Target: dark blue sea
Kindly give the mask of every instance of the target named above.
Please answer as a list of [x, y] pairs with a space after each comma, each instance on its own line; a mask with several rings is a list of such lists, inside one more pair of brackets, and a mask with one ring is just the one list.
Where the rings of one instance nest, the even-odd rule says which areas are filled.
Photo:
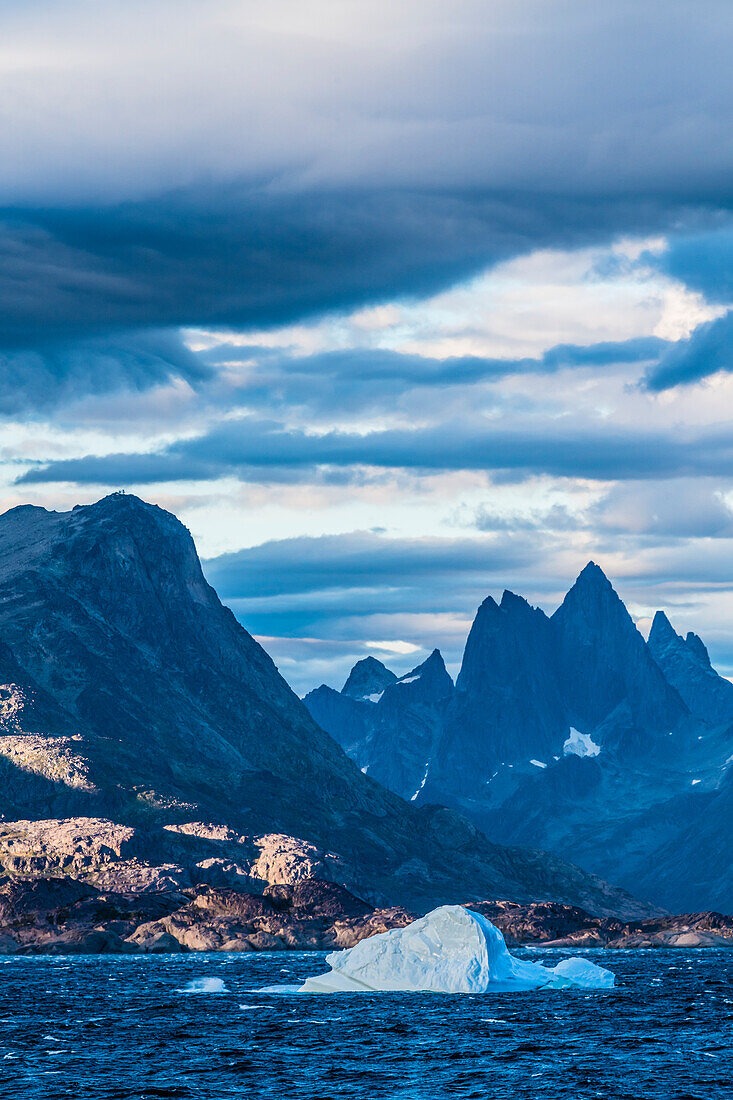
[[[660, 950], [589, 954], [617, 973], [617, 989], [609, 992], [548, 991], [485, 995], [391, 994], [297, 995], [286, 987], [324, 969], [323, 956], [311, 954], [223, 954], [174, 956], [0, 958], [0, 1095], [3, 1099], [146, 1100], [165, 1097], [198, 1100], [250, 1097], [307, 1100], [336, 1097], [382, 1100], [386, 1098], [601, 1098], [605, 1100], [713, 1100], [733, 1097], [733, 952]], [[533, 960], [558, 962], [558, 952], [533, 951]], [[191, 982], [223, 991], [183, 992]], [[279, 992], [257, 992], [272, 985], [285, 987]]]

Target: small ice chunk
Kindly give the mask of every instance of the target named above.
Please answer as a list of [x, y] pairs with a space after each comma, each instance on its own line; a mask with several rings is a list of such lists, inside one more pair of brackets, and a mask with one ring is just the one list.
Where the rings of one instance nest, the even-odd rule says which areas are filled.
[[370, 937], [350, 949], [329, 954], [326, 960], [332, 969], [328, 973], [307, 979], [300, 992], [423, 991], [458, 993], [502, 992], [543, 988], [575, 988], [604, 989], [613, 987], [614, 975], [583, 959], [566, 959], [553, 969], [514, 958], [507, 949], [502, 933], [485, 917], [461, 906], [447, 906], [439, 908], [407, 926]]
[[565, 756], [573, 754], [582, 757], [594, 757], [599, 755], [601, 747], [595, 743], [589, 735], [582, 733], [571, 726], [569, 736], [563, 744], [563, 751]]
[[702, 781], [699, 778], [698, 779], [694, 779], [691, 781], [691, 785], [693, 785], [693, 786], [698, 784]]
[[574, 957], [563, 960], [553, 968], [555, 978], [567, 982], [572, 986], [587, 989], [609, 989], [614, 987], [615, 975], [610, 971], [598, 966], [586, 959]]
[[213, 977], [205, 977], [191, 980], [180, 992], [187, 993], [224, 993], [228, 992], [227, 986], [221, 978]]
[[547, 766], [547, 764], [538, 760], [534, 759], [530, 759], [530, 763], [535, 766], [544, 770]]
[[377, 703], [382, 697], [385, 691], [380, 691], [362, 697], [362, 701], [368, 701], [373, 703]]

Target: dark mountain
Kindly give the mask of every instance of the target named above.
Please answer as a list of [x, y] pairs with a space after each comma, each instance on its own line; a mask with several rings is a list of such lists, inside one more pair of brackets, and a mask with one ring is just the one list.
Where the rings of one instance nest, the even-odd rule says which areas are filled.
[[[630, 715], [632, 726], [624, 729], [628, 750], [643, 749], [649, 736], [666, 735], [686, 713], [686, 707], [660, 671], [623, 603], [602, 571], [595, 563], [590, 562], [584, 569], [552, 618], [562, 686], [569, 710], [571, 725], [585, 732], [595, 729], [620, 707]], [[629, 736], [630, 731], [638, 731], [639, 743], [635, 746]]]
[[[425, 661], [400, 679], [377, 661], [371, 667], [361, 660], [353, 669], [341, 694], [323, 685], [306, 696], [304, 702], [315, 721], [335, 738], [352, 757], [362, 770], [408, 800], [415, 801], [425, 784], [426, 762], [430, 759], [442, 727], [446, 707], [455, 689], [439, 651], [435, 649]], [[362, 686], [378, 687], [377, 675], [385, 685], [382, 689], [362, 694]], [[347, 689], [359, 691], [359, 698], [348, 697]], [[364, 666], [375, 678], [364, 678]]]
[[[0, 809], [6, 817], [67, 819], [39, 824], [44, 853], [27, 854], [28, 822], [5, 822], [11, 863], [24, 854], [25, 866], [88, 873], [93, 849], [97, 877], [152, 882], [169, 872], [150, 868], [151, 849], [164, 864], [169, 845], [172, 881], [196, 874], [285, 882], [313, 876], [315, 865], [339, 877], [361, 895], [425, 907], [439, 901], [495, 896], [556, 898], [599, 911], [635, 908], [628, 898], [554, 857], [493, 846], [473, 826], [447, 809], [411, 807], [363, 774], [313, 719], [279, 674], [270, 658], [221, 603], [205, 580], [189, 533], [172, 515], [133, 497], [119, 494], [63, 514], [25, 506], [0, 516], [0, 658], [3, 672]], [[124, 870], [106, 869], [115, 851]], [[91, 835], [118, 839], [92, 842]]]
[[733, 684], [719, 675], [712, 667], [706, 647], [698, 636], [690, 632], [684, 639], [675, 632], [663, 611], [657, 611], [648, 640], [649, 651], [667, 680], [675, 689], [693, 714], [712, 725], [733, 723]]
[[371, 776], [411, 801], [416, 800], [425, 784], [427, 765], [435, 750], [435, 744], [441, 730], [446, 706], [454, 693], [454, 684], [437, 649], [423, 663], [385, 689], [376, 706], [368, 743], [362, 756]]
[[342, 694], [358, 700], [363, 700], [380, 693], [390, 684], [396, 681], [396, 674], [391, 671], [381, 662], [369, 655], [356, 663], [352, 669], [342, 690]]
[[544, 763], [564, 743], [568, 729], [563, 700], [558, 688], [551, 624], [543, 612], [512, 593], [504, 592], [499, 606], [490, 596], [480, 606], [468, 637], [454, 697], [447, 713], [443, 732], [428, 774], [425, 797], [464, 806], [494, 798], [494, 791], [513, 779], [506, 770], [517, 766], [534, 770], [533, 759]]
[[323, 684], [306, 695], [302, 701], [314, 720], [320, 727], [335, 739], [360, 768], [363, 754], [368, 743], [374, 715], [372, 702], [353, 698]]
[[[443, 708], [440, 728], [432, 731], [432, 745], [416, 736], [412, 776], [419, 773], [417, 756], [422, 752], [425, 780], [417, 792], [417, 803], [442, 802], [465, 813], [490, 835], [504, 842], [549, 848], [640, 895], [677, 910], [716, 906], [733, 909], [733, 873], [716, 874], [716, 853], [729, 844], [724, 830], [733, 831], [733, 687], [712, 669], [704, 644], [695, 634], [681, 639], [659, 614], [647, 645], [601, 568], [590, 562], [551, 618], [516, 595], [505, 592], [499, 605], [490, 597], [480, 606], [468, 638], [456, 689]], [[397, 766], [396, 739], [381, 741], [369, 736], [359, 744], [360, 764], [391, 786], [404, 781]], [[696, 862], [695, 845], [700, 842], [702, 859]]]

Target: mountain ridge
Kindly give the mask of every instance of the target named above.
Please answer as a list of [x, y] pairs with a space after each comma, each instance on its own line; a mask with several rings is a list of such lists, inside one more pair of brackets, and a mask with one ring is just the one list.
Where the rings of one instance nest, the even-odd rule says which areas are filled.
[[[467, 639], [454, 694], [442, 714], [430, 754], [424, 754], [424, 781], [415, 795], [419, 803], [444, 801], [501, 841], [549, 849], [670, 909], [733, 908], [733, 875], [715, 876], [715, 851], [728, 843], [721, 833], [733, 823], [733, 686], [714, 671], [702, 639], [691, 632], [683, 640], [660, 611], [646, 642], [602, 568], [589, 561], [552, 616], [506, 589], [499, 604], [490, 595], [480, 604]], [[406, 779], [370, 754], [375, 744], [365, 710], [360, 765], [377, 771], [404, 796], [411, 797]], [[695, 837], [704, 838], [700, 875], [695, 870]], [[717, 822], [707, 817], [708, 804], [717, 807]], [[683, 862], [678, 855], [682, 843], [687, 854]]]
[[[0, 518], [0, 642], [12, 663], [12, 697], [0, 747], [0, 766], [4, 781], [0, 804], [6, 818], [109, 820], [126, 828], [181, 827], [196, 821], [248, 835], [282, 835], [337, 856], [345, 885], [369, 900], [394, 900], [418, 908], [456, 898], [541, 895], [595, 909], [640, 914], [646, 907], [558, 857], [495, 845], [451, 809], [410, 806], [363, 773], [319, 726], [281, 677], [270, 657], [222, 604], [204, 578], [191, 535], [174, 516], [131, 495], [115, 495], [68, 512], [18, 508]], [[227, 857], [216, 858], [222, 875], [226, 872]]]

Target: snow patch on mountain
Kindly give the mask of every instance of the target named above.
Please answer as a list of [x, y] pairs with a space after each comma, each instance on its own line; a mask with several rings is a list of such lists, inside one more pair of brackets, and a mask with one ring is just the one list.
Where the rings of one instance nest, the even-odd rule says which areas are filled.
[[571, 726], [569, 736], [563, 744], [563, 749], [564, 755], [576, 755], [580, 757], [595, 757], [599, 755], [601, 747], [595, 743], [589, 735], [582, 733]]
[[419, 786], [415, 792], [411, 797], [411, 801], [415, 801], [425, 785], [427, 778], [431, 762], [431, 760], [428, 760], [422, 780]]

